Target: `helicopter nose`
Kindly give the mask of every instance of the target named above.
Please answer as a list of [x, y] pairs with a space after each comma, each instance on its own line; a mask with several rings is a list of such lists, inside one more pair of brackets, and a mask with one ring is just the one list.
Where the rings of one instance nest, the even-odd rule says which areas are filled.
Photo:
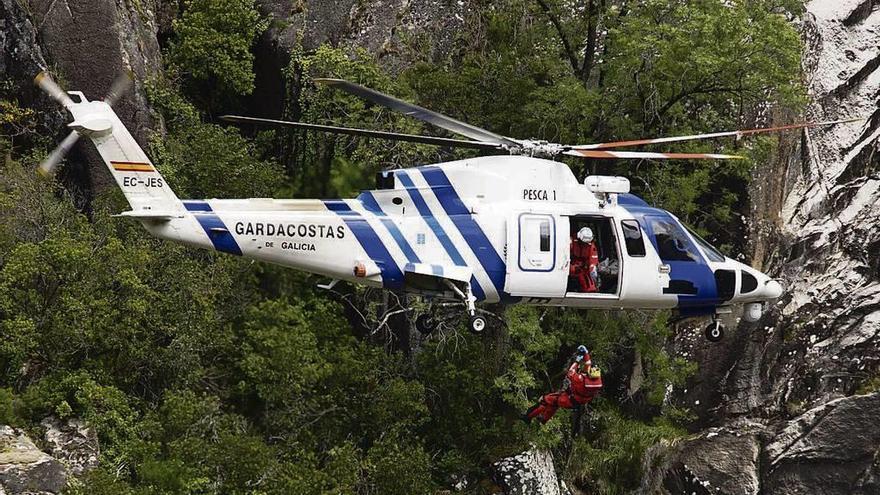
[[768, 280], [765, 285], [763, 292], [766, 297], [770, 299], [777, 299], [781, 296], [783, 292], [783, 288], [781, 284], [775, 280]]

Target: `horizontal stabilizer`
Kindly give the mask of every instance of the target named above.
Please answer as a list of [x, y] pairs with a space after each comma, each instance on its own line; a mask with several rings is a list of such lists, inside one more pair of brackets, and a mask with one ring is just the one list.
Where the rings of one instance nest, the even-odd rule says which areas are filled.
[[146, 220], [167, 221], [176, 218], [183, 218], [184, 214], [179, 212], [145, 211], [127, 211], [112, 216], [117, 217], [126, 217]]

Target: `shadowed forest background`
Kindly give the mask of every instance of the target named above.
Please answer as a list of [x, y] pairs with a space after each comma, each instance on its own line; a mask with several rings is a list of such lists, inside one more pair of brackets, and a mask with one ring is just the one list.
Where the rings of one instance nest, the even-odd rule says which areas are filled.
[[[73, 483], [71, 494], [219, 493], [382, 494], [439, 493], [467, 479], [467, 493], [493, 493], [488, 464], [536, 445], [553, 451], [563, 480], [589, 493], [624, 493], [639, 487], [644, 451], [657, 441], [685, 435], [697, 418], [671, 395], [699, 372], [699, 364], [675, 353], [669, 344], [674, 329], [665, 313], [579, 311], [521, 307], [488, 307], [497, 315], [484, 336], [469, 335], [458, 307], [442, 311], [442, 326], [428, 337], [417, 334], [411, 323], [424, 304], [410, 300], [412, 311], [400, 311], [398, 296], [341, 284], [332, 293], [315, 288], [324, 280], [287, 269], [159, 242], [130, 220], [110, 217], [128, 208], [117, 190], [92, 195], [74, 167], [52, 181], [38, 179], [33, 170], [64, 132], [60, 124], [49, 129], [37, 111], [19, 102], [20, 88], [0, 80], [0, 148], [3, 154], [0, 188], [0, 423], [33, 429], [44, 416], [79, 417], [98, 430], [102, 466]], [[799, 113], [806, 100], [801, 82], [801, 40], [792, 22], [804, 9], [800, 0], [581, 0], [573, 2], [504, 0], [475, 2], [446, 50], [438, 51], [423, 39], [400, 32], [396, 65], [385, 63], [382, 54], [337, 43], [294, 52], [284, 72], [284, 119], [430, 135], [440, 131], [312, 83], [315, 77], [345, 78], [504, 135], [576, 144], [761, 126]], [[260, 15], [252, 0], [186, 0], [167, 3], [174, 20], [160, 38], [164, 68], [145, 81], [148, 99], [163, 127], [144, 147], [180, 198], [287, 197], [350, 197], [371, 186], [377, 171], [474, 156], [473, 152], [357, 138], [227, 126], [216, 117], [229, 113], [261, 116], [252, 49], [258, 37], [280, 20]], [[629, 176], [637, 195], [672, 212], [731, 257], [753, 261], [747, 233], [748, 187], [754, 164], [774, 158], [777, 138], [682, 144], [676, 150], [742, 153], [749, 159], [731, 162], [569, 162], [579, 179], [590, 173]], [[567, 410], [543, 428], [518, 422], [518, 415], [540, 394], [559, 386], [566, 361], [582, 342], [605, 372], [605, 389], [585, 421], [584, 435], [572, 439]]]

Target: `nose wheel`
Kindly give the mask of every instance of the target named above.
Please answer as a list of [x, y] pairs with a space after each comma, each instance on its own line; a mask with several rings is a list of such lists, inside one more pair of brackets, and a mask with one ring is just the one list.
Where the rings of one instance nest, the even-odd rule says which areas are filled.
[[707, 340], [714, 343], [720, 342], [724, 336], [724, 328], [719, 320], [716, 320], [711, 323], [705, 327], [704, 333]]

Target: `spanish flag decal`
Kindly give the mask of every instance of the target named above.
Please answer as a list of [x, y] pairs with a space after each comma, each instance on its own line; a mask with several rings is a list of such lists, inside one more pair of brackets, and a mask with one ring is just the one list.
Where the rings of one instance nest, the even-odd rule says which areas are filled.
[[111, 161], [111, 164], [114, 170], [122, 172], [155, 172], [155, 168], [151, 164], [142, 162], [131, 162]]

